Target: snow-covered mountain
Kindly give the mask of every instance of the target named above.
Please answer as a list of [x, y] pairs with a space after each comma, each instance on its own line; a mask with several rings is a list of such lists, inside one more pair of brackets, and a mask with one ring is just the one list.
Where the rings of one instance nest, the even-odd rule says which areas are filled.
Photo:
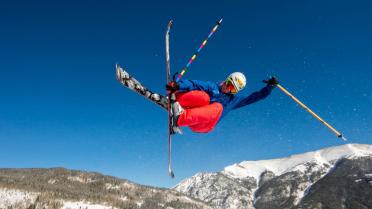
[[246, 161], [226, 167], [223, 171], [216, 173], [200, 173], [179, 183], [174, 189], [185, 194], [211, 204], [216, 208], [225, 209], [247, 209], [254, 208], [258, 209], [303, 208], [332, 208], [336, 209], [345, 208], [372, 208], [372, 145], [349, 144], [342, 146], [334, 147], [278, 159], [255, 161]]
[[43, 209], [47, 208], [52, 209], [112, 209], [116, 208], [145, 209], [160, 209], [164, 208], [169, 209], [183, 208], [190, 209], [212, 209], [211, 207], [199, 200], [196, 200], [173, 190], [152, 187], [140, 185], [113, 177], [102, 175], [98, 173], [91, 173], [61, 168], [55, 168], [51, 169], [0, 169], [0, 209]]

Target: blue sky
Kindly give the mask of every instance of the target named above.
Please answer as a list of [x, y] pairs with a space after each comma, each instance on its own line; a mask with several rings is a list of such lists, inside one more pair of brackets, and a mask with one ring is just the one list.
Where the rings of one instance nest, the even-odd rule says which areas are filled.
[[248, 82], [245, 94], [260, 89], [263, 85], [262, 80], [271, 75], [276, 75], [285, 87], [327, 121], [341, 131], [353, 143], [371, 143], [372, 135], [372, 39], [372, 3], [365, 1], [186, 1], [112, 1], [2, 1], [0, 8], [0, 72], [0, 167], [62, 167], [99, 172], [154, 186], [169, 187], [198, 172], [216, 172], [231, 164], [245, 160], [271, 159], [342, 144], [331, 132], [277, 89], [265, 100], [230, 113], [219, 123], [214, 131], [208, 134], [196, 134], [186, 130], [184, 135], [174, 137], [173, 160], [176, 178], [172, 180], [167, 175], [167, 116], [163, 110], [123, 87], [115, 79], [115, 62], [119, 63], [146, 86], [155, 91], [164, 93], [165, 76], [164, 33], [167, 22], [171, 19], [175, 20], [171, 35], [171, 67], [174, 72], [183, 68], [190, 57], [218, 20], [223, 17], [223, 23], [184, 76], [190, 79], [220, 81], [233, 71], [241, 71], [246, 74]]

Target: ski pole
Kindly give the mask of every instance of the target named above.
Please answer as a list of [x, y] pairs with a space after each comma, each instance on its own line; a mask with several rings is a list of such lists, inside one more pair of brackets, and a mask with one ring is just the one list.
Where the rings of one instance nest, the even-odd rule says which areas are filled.
[[208, 36], [202, 43], [199, 47], [198, 49], [193, 55], [190, 59], [185, 67], [183, 68], [181, 72], [176, 79], [176, 82], [179, 81], [184, 74], [188, 68], [196, 58], [196, 57], [200, 51], [201, 51], [206, 44], [209, 38], [213, 35], [220, 25], [222, 23], [223, 19], [221, 18], [216, 24], [212, 30], [209, 34]]
[[342, 134], [329, 124], [321, 118], [309, 108], [304, 104], [300, 101], [294, 96], [279, 84], [277, 84], [277, 87], [287, 95], [290, 97], [303, 108], [307, 111], [313, 116], [327, 127], [333, 132], [337, 135], [337, 137], [341, 138], [345, 141], [347, 141], [347, 140]]

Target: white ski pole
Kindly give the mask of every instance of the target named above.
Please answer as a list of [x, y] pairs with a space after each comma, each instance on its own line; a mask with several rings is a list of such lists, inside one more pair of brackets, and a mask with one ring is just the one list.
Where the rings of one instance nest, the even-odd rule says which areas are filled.
[[329, 124], [320, 117], [304, 104], [293, 95], [284, 88], [279, 84], [276, 84], [278, 88], [282, 91], [287, 95], [290, 97], [303, 108], [307, 111], [318, 120], [327, 127], [334, 133], [338, 136], [337, 137], [341, 138], [345, 141], [347, 141], [347, 140], [342, 134]]

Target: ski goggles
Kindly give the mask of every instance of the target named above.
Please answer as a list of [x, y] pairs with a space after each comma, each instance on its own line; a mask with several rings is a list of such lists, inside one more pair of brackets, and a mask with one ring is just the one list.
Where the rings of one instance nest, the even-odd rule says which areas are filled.
[[233, 94], [237, 93], [237, 90], [233, 84], [233, 80], [232, 82], [231, 78], [227, 78], [227, 80], [225, 81], [226, 87], [231, 91], [229, 92]]

